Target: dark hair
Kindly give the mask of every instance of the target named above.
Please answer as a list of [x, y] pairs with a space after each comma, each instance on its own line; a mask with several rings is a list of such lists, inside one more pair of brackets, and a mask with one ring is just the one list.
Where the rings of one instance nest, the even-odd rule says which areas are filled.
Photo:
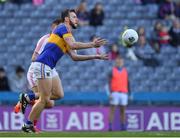
[[25, 71], [21, 66], [17, 66], [16, 69], [16, 73], [25, 72]]
[[0, 67], [0, 72], [5, 72], [4, 68], [2, 67]]
[[65, 17], [69, 17], [69, 13], [72, 12], [76, 13], [77, 12], [73, 9], [64, 9], [66, 10], [62, 11], [61, 15], [61, 19], [63, 23], [65, 21]]
[[62, 21], [60, 18], [55, 19], [52, 23], [53, 24], [59, 25]]
[[81, 0], [80, 4], [81, 3], [86, 3], [88, 1], [86, 0]]

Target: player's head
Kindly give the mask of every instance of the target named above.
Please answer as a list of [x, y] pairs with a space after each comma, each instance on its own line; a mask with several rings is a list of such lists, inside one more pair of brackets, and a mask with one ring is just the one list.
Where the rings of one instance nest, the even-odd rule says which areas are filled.
[[52, 22], [51, 27], [51, 31], [53, 32], [57, 26], [61, 23], [61, 20], [60, 19], [56, 19]]
[[121, 67], [125, 64], [124, 63], [123, 59], [119, 56], [117, 56], [115, 60], [115, 66], [120, 67]]
[[74, 9], [68, 9], [64, 10], [61, 14], [61, 18], [63, 22], [67, 23], [74, 29], [76, 29], [78, 25], [78, 19], [76, 13]]

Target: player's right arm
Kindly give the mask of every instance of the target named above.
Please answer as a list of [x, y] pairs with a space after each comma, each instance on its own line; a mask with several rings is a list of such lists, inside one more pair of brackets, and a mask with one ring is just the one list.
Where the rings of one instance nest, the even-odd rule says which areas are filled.
[[69, 46], [72, 50], [84, 49], [91, 48], [97, 48], [106, 44], [107, 42], [105, 39], [99, 38], [96, 39], [92, 42], [85, 43], [81, 42], [76, 42], [73, 36], [69, 36], [67, 37], [63, 36], [63, 37], [65, 41]]
[[81, 42], [76, 42], [71, 32], [69, 31], [68, 30], [66, 26], [65, 25], [63, 26], [60, 27], [62, 28], [55, 30], [55, 33], [60, 34], [60, 35], [64, 40], [66, 43], [70, 48], [70, 49], [75, 50], [81, 49], [94, 48], [92, 47], [97, 48], [101, 46], [106, 44], [108, 42], [105, 39], [99, 38], [96, 39], [92, 42], [85, 43]]
[[96, 59], [104, 60], [108, 60], [108, 55], [107, 54], [97, 55], [78, 55], [75, 51], [70, 49], [68, 52], [68, 55], [75, 61], [82, 61]]

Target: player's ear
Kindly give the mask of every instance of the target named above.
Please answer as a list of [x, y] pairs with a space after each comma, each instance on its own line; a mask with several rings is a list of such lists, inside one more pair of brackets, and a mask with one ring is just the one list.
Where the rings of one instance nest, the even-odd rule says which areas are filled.
[[65, 17], [65, 21], [68, 22], [69, 22], [69, 17]]

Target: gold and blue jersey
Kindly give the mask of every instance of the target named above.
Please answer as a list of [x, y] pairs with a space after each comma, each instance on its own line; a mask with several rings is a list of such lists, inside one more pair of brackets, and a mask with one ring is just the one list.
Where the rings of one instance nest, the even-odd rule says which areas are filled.
[[56, 65], [56, 64], [61, 57], [68, 51], [69, 47], [64, 40], [65, 37], [69, 37], [72, 36], [71, 32], [69, 32], [66, 26], [64, 25], [66, 24], [60, 24], [53, 32], [50, 36], [46, 45], [45, 46], [44, 50], [42, 52], [38, 57], [36, 60], [36, 62], [40, 62], [45, 64], [52, 68], [53, 69]]

